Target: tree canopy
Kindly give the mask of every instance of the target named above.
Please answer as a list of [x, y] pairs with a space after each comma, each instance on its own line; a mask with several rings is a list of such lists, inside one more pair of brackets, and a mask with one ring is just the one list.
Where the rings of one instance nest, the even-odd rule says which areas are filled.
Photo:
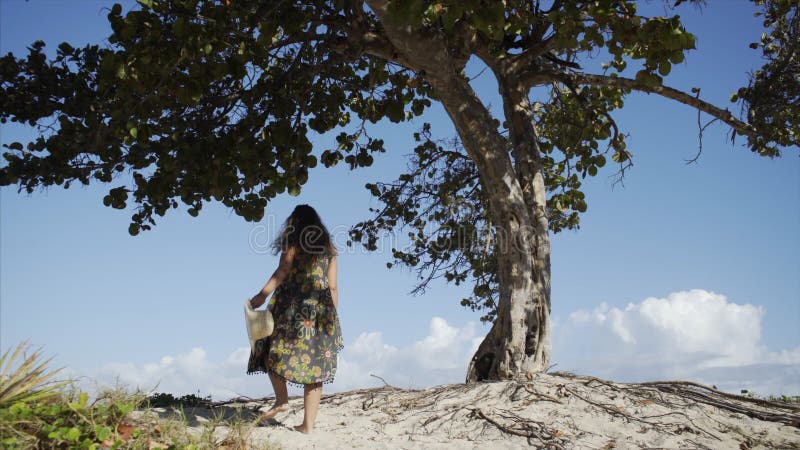
[[[373, 154], [384, 152], [387, 144], [378, 136], [371, 136], [369, 125], [385, 119], [398, 123], [420, 115], [441, 96], [432, 82], [446, 76], [467, 80], [463, 70], [470, 57], [478, 57], [501, 80], [506, 100], [514, 98], [527, 109], [519, 124], [495, 117], [491, 126], [501, 135], [516, 170], [525, 174], [531, 154], [521, 149], [511, 135], [529, 129], [547, 191], [546, 209], [551, 233], [576, 227], [587, 207], [580, 180], [595, 175], [611, 160], [623, 175], [633, 155], [612, 115], [632, 91], [650, 92], [691, 106], [730, 126], [732, 137], [743, 136], [750, 151], [769, 158], [798, 145], [800, 96], [797, 1], [758, 0], [766, 33], [750, 47], [761, 50], [766, 62], [731, 99], [741, 105], [741, 116], [703, 101], [699, 91], [685, 92], [669, 87], [664, 80], [695, 46], [695, 37], [683, 26], [679, 16], [647, 17], [637, 14], [637, 2], [617, 0], [533, 1], [436, 0], [388, 1], [331, 0], [251, 2], [180, 0], [139, 0], [140, 8], [125, 13], [115, 4], [107, 14], [113, 31], [106, 46], [90, 45], [80, 48], [61, 42], [54, 59], [47, 59], [44, 41], [33, 42], [26, 56], [9, 54], [0, 58], [0, 122], [18, 122], [38, 129], [34, 141], [6, 143], [0, 185], [16, 185], [29, 192], [43, 186], [98, 182], [112, 183], [103, 204], [120, 209], [135, 204], [128, 232], [134, 235], [155, 225], [156, 218], [183, 204], [196, 217], [206, 201], [219, 201], [250, 222], [260, 220], [270, 199], [285, 192], [296, 196], [308, 179], [309, 169], [321, 164], [328, 167], [344, 162], [352, 169], [372, 165]], [[458, 139], [447, 144], [434, 140], [428, 126], [418, 132], [411, 169], [392, 183], [371, 183], [366, 186], [384, 205], [372, 218], [354, 226], [352, 238], [371, 248], [381, 231], [409, 224], [414, 246], [394, 252], [395, 262], [420, 269], [421, 287], [434, 276], [474, 284], [474, 295], [461, 303], [488, 311], [485, 320], [493, 319], [498, 295], [495, 225], [475, 160]], [[581, 66], [595, 55], [607, 56], [602, 73], [589, 73]], [[312, 148], [311, 133], [336, 133], [327, 148]]]

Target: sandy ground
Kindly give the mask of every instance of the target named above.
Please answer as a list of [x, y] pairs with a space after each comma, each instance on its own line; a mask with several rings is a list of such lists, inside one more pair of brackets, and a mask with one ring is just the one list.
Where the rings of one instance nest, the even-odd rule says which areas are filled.
[[215, 416], [220, 424], [211, 431], [220, 446], [239, 447], [234, 441], [246, 442], [246, 448], [286, 448], [342, 449], [347, 448], [391, 449], [563, 448], [568, 449], [653, 448], [698, 448], [721, 449], [800, 448], [800, 405], [781, 407], [720, 392], [697, 385], [676, 383], [648, 384], [627, 384], [565, 374], [540, 374], [524, 382], [495, 382], [449, 385], [422, 390], [405, 390], [388, 387], [368, 389], [323, 396], [315, 433], [307, 436], [291, 429], [302, 422], [303, 412], [302, 398], [290, 399], [290, 409], [265, 425], [230, 428], [236, 417], [254, 423], [259, 411], [269, 409], [270, 401], [235, 402], [211, 408], [197, 408], [184, 410], [191, 432], [201, 433]]

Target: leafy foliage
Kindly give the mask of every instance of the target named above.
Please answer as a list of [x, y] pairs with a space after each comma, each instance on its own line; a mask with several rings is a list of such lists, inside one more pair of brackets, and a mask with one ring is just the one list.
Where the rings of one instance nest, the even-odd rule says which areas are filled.
[[[136, 405], [135, 401], [125, 400], [88, 404], [89, 395], [84, 392], [60, 392], [48, 401], [29, 402], [18, 402], [8, 407], [0, 408], [0, 417], [2, 417], [3, 441], [4, 448], [49, 448], [60, 447], [96, 449], [102, 446], [120, 448], [124, 442], [120, 433], [120, 427], [123, 423], [123, 419]], [[140, 433], [136, 433], [132, 438], [136, 439]]]
[[[410, 244], [402, 248], [391, 248], [396, 263], [416, 268], [421, 280], [411, 293], [422, 293], [430, 280], [441, 277], [458, 285], [466, 281], [473, 283], [473, 296], [462, 299], [461, 304], [476, 310], [486, 307], [489, 311], [482, 320], [493, 320], [497, 287], [495, 248], [495, 233], [476, 167], [456, 140], [439, 145], [432, 139], [430, 125], [426, 124], [420, 132], [414, 135], [417, 142], [410, 164], [410, 172], [402, 174], [394, 183], [369, 183], [365, 187], [385, 205], [381, 209], [369, 209], [377, 214], [375, 218], [355, 225], [351, 230], [351, 238], [362, 243], [368, 250], [375, 250], [382, 235], [398, 228], [406, 229]], [[394, 263], [386, 263], [390, 269]]]
[[[182, 204], [196, 217], [205, 202], [218, 200], [249, 221], [261, 220], [268, 201], [284, 192], [297, 196], [314, 166], [345, 163], [352, 169], [372, 165], [373, 154], [385, 151], [385, 141], [368, 133], [368, 124], [387, 119], [396, 123], [421, 115], [438, 97], [431, 84], [435, 77], [466, 82], [462, 70], [471, 56], [479, 57], [493, 73], [502, 89], [524, 91], [526, 119], [534, 122], [536, 132], [522, 132], [510, 98], [504, 97], [505, 120], [493, 119], [513, 165], [524, 167], [527, 154], [518, 152], [531, 141], [547, 193], [546, 213], [552, 233], [577, 228], [587, 207], [580, 180], [599, 174], [609, 159], [618, 165], [620, 178], [634, 157], [612, 115], [632, 90], [656, 93], [714, 115], [746, 137], [749, 149], [763, 156], [778, 156], [781, 148], [798, 144], [797, 3], [787, 0], [754, 0], [764, 11], [766, 33], [759, 44], [768, 62], [733, 99], [744, 102], [748, 123], [734, 119], [729, 112], [664, 85], [664, 80], [696, 45], [695, 38], [682, 24], [679, 16], [645, 17], [637, 12], [637, 2], [620, 0], [487, 1], [483, 0], [389, 1], [386, 15], [379, 18], [383, 0], [241, 2], [185, 0], [140, 0], [140, 8], [123, 15], [121, 6], [114, 5], [107, 16], [113, 30], [108, 47], [59, 45], [54, 59], [48, 60], [43, 41], [33, 42], [26, 57], [9, 54], [0, 58], [0, 122], [16, 122], [37, 128], [39, 136], [30, 143], [4, 143], [6, 165], [0, 169], [0, 185], [17, 185], [28, 192], [50, 185], [114, 183], [102, 203], [121, 210], [131, 202], [137, 207], [128, 230], [133, 236], [154, 226], [156, 217]], [[366, 187], [386, 206], [352, 229], [351, 238], [373, 249], [381, 232], [408, 226], [411, 246], [393, 251], [395, 262], [418, 269], [420, 291], [434, 277], [473, 285], [473, 294], [461, 304], [486, 311], [485, 320], [492, 320], [498, 300], [496, 234], [477, 167], [457, 141], [435, 142], [428, 127], [420, 131], [409, 170], [392, 183], [370, 183]], [[580, 65], [600, 54], [605, 59], [603, 74], [587, 74]], [[327, 148], [313, 149], [310, 135], [333, 136]], [[415, 42], [399, 43], [390, 33], [399, 24]], [[516, 179], [530, 197], [532, 175], [521, 170]], [[635, 70], [635, 78], [624, 78], [625, 70]], [[429, 63], [446, 60], [446, 68]]]
[[[432, 137], [430, 127], [427, 123], [415, 137], [418, 143], [409, 162], [410, 170], [391, 183], [367, 183], [366, 188], [383, 204], [383, 208], [370, 208], [376, 217], [358, 223], [351, 230], [351, 239], [362, 243], [367, 249], [375, 250], [381, 237], [397, 228], [408, 229], [408, 247], [391, 249], [395, 262], [415, 269], [420, 279], [411, 294], [423, 293], [427, 284], [433, 279], [442, 278], [457, 285], [468, 281], [472, 286], [472, 295], [461, 300], [461, 305], [486, 312], [480, 320], [488, 322], [494, 321], [499, 292], [496, 255], [498, 236], [488, 213], [489, 209], [476, 167], [457, 140], [437, 143]], [[579, 214], [586, 211], [585, 194], [580, 190], [582, 178], [595, 175], [606, 163], [605, 152], [613, 151], [611, 158], [620, 164], [621, 171], [630, 164], [631, 153], [626, 150], [625, 140], [610, 115], [611, 111], [622, 106], [623, 90], [614, 88], [588, 87], [573, 90], [561, 85], [552, 87], [550, 101], [534, 105], [534, 113], [539, 131], [548, 196], [547, 203], [550, 230], [555, 233], [568, 229], [579, 228]], [[607, 142], [606, 150], [598, 148], [601, 142]]]
[[[46, 367], [50, 359], [42, 361], [41, 348], [15, 366], [16, 361], [28, 346], [26, 341], [16, 347], [13, 353], [8, 349], [0, 360], [0, 437], [3, 448], [42, 448], [49, 447], [98, 448], [103, 443], [108, 445], [118, 433], [117, 427], [125, 416], [136, 406], [135, 396], [114, 396], [113, 401], [88, 404], [88, 393], [66, 389], [72, 384], [68, 381], [53, 382], [52, 378], [62, 369], [51, 371]], [[119, 447], [120, 441], [114, 444]]]
[[[91, 401], [89, 394], [74, 387], [70, 381], [52, 383], [51, 379], [59, 370], [51, 371], [46, 367], [50, 360], [42, 361], [40, 349], [15, 366], [19, 356], [27, 347], [27, 342], [16, 346], [14, 353], [7, 351], [0, 360], [0, 447], [5, 449], [54, 448], [96, 449], [128, 449], [157, 448], [182, 449], [215, 448], [227, 445], [244, 448], [253, 420], [241, 417], [229, 417], [225, 425], [229, 428], [223, 441], [214, 436], [214, 429], [221, 424], [221, 419], [214, 418], [203, 425], [201, 436], [190, 435], [183, 420], [161, 418], [149, 409], [159, 407], [186, 407], [209, 406], [211, 398], [192, 395], [176, 397], [171, 394], [159, 393], [148, 396], [138, 391], [130, 393], [123, 388], [103, 390]], [[144, 414], [134, 417], [132, 412], [137, 409]]]
[[[472, 286], [472, 295], [461, 300], [462, 305], [485, 312], [481, 320], [494, 321], [499, 295], [496, 252], [497, 238], [476, 168], [457, 140], [440, 143], [434, 142], [428, 124], [415, 136], [419, 144], [414, 150], [409, 169], [393, 183], [369, 183], [366, 187], [384, 206], [373, 210], [375, 217], [355, 225], [350, 236], [372, 250], [382, 234], [399, 227], [409, 229], [410, 246], [392, 250], [395, 263], [415, 268], [420, 280], [411, 293], [421, 293], [432, 279], [442, 278], [457, 285], [468, 281]], [[579, 67], [576, 61], [580, 54], [590, 54], [603, 47], [613, 59], [603, 67], [622, 73], [630, 60], [644, 59], [643, 69], [637, 73], [637, 80], [648, 85], [660, 85], [674, 63], [683, 62], [683, 52], [694, 48], [695, 38], [684, 29], [678, 18], [647, 18], [636, 15], [636, 4], [627, 2], [554, 2], [549, 11], [499, 8], [481, 9], [478, 2], [432, 2], [420, 16], [411, 2], [392, 3], [404, 21], [421, 18], [415, 25], [440, 27], [451, 32], [450, 15], [464, 15], [490, 43], [492, 55], [511, 59], [521, 51], [530, 51], [532, 39], [549, 46], [551, 51], [542, 63], [549, 71], [558, 72]], [[580, 213], [587, 211], [584, 193], [580, 190], [583, 177], [597, 175], [609, 158], [619, 165], [620, 180], [633, 157], [611, 113], [624, 105], [624, 97], [631, 89], [609, 86], [582, 86], [557, 77], [545, 85], [548, 95], [532, 104], [547, 193], [548, 226], [552, 232], [579, 228]], [[500, 131], [505, 134], [509, 153], [515, 144], [504, 121]]]
[[[427, 125], [410, 162], [410, 170], [392, 183], [370, 183], [366, 187], [384, 206], [373, 210], [374, 218], [358, 223], [350, 233], [353, 239], [373, 249], [380, 235], [398, 226], [408, 227], [411, 244], [405, 249], [392, 249], [396, 263], [415, 268], [420, 280], [411, 293], [423, 292], [429, 280], [442, 277], [457, 284], [468, 281], [472, 284], [472, 296], [462, 299], [462, 305], [485, 311], [484, 321], [494, 321], [499, 291], [493, 229], [476, 169], [456, 140], [441, 146], [433, 142]], [[519, 51], [531, 51], [531, 40], [551, 46], [549, 61], [567, 71], [579, 68], [577, 61], [603, 48], [612, 58], [602, 66], [620, 74], [631, 61], [642, 60], [642, 67], [636, 74], [636, 82], [644, 86], [660, 86], [674, 64], [683, 62], [685, 52], [695, 48], [695, 37], [682, 26], [679, 16], [647, 18], [636, 14], [636, 4], [628, 2], [554, 2], [549, 11], [494, 8], [481, 9], [477, 2], [432, 2], [420, 13], [420, 3], [392, 3], [405, 20], [420, 26], [439, 26], [448, 31], [453, 31], [453, 16], [466, 18], [489, 42], [493, 54], [512, 59]], [[624, 105], [624, 98], [632, 89], [612, 86], [580, 86], [565, 78], [547, 85], [548, 95], [533, 104], [547, 192], [547, 210], [550, 230], [554, 233], [579, 228], [580, 216], [587, 208], [580, 179], [598, 174], [609, 156], [619, 167], [619, 182], [632, 164], [633, 155], [627, 148], [625, 137], [610, 113]], [[751, 148], [763, 155], [774, 156], [778, 150], [765, 144], [790, 128], [782, 127], [759, 135], [762, 143], [750, 142]], [[796, 101], [786, 98], [774, 98], [762, 104], [777, 103], [782, 106], [786, 123], [797, 118]], [[798, 40], [789, 43], [785, 30], [772, 45], [772, 51], [788, 51]], [[770, 17], [789, 22], [787, 2], [781, 10], [773, 10]], [[775, 95], [787, 95], [791, 90], [777, 85]], [[440, 251], [442, 241], [457, 244], [445, 246], [448, 251]], [[514, 144], [508, 133], [507, 145], [510, 150]], [[792, 145], [789, 140], [779, 138], [783, 145]], [[756, 97], [746, 99], [750, 105]]]
[[[222, 424], [222, 417], [214, 417], [204, 423], [199, 433], [190, 433], [180, 407], [206, 405], [205, 398], [192, 396], [174, 397], [169, 394], [155, 394], [149, 397], [138, 391], [130, 393], [123, 388], [102, 391], [93, 401], [86, 392], [73, 389], [59, 389], [53, 396], [29, 402], [19, 402], [0, 408], [0, 446], [5, 449], [49, 448], [106, 449], [133, 449], [154, 448], [195, 450], [199, 448], [217, 448], [222, 447], [245, 448], [249, 434], [253, 428], [254, 421], [243, 417], [227, 417], [224, 424], [227, 428], [223, 438], [213, 432]], [[178, 402], [164, 402], [163, 406], [178, 407], [172, 411], [176, 414], [162, 417], [150, 408], [156, 408], [148, 402], [154, 398], [164, 400], [170, 397]], [[200, 399], [196, 404], [191, 401]]]
[[730, 98], [733, 102], [742, 100], [748, 122], [758, 129], [759, 133], [748, 137], [748, 145], [752, 148], [757, 148], [760, 154], [769, 155], [780, 155], [780, 147], [800, 146], [800, 79], [800, 18], [796, 1], [784, 0], [757, 0], [756, 3], [763, 6], [764, 11], [757, 14], [764, 17], [764, 26], [768, 31], [763, 33], [759, 42], [752, 43], [750, 47], [755, 49], [760, 48], [766, 63], [763, 67], [752, 74], [749, 85], [741, 89]]
[[154, 224], [154, 217], [178, 206], [178, 200], [189, 206], [188, 213], [196, 217], [204, 202], [217, 199], [248, 220], [260, 220], [268, 200], [285, 191], [296, 196], [319, 161], [329, 167], [343, 160], [352, 168], [371, 165], [373, 152], [384, 152], [383, 140], [368, 137], [361, 128], [336, 135], [336, 146], [314, 156], [308, 132], [323, 133], [350, 124], [353, 115], [375, 123], [385, 117], [396, 122], [421, 113], [430, 102], [423, 98], [429, 88], [406, 70], [366, 55], [352, 56], [334, 51], [341, 47], [341, 10], [323, 2], [302, 5], [290, 2], [253, 3], [177, 2], [142, 2], [142, 8], [122, 16], [122, 8], [116, 4], [107, 16], [115, 33], [109, 37], [110, 49], [92, 45], [79, 50], [66, 43], [59, 45], [56, 58], [48, 63], [41, 40], [33, 44], [26, 59], [9, 54], [0, 59], [0, 120], [36, 125], [42, 136], [26, 145], [17, 142], [6, 145], [8, 165], [0, 171], [0, 185], [18, 184], [31, 193], [37, 186], [87, 184], [93, 179], [111, 183], [122, 171], [129, 170], [134, 184], [113, 187], [103, 201], [106, 206], [125, 208], [131, 195], [137, 207], [129, 231], [134, 235]]

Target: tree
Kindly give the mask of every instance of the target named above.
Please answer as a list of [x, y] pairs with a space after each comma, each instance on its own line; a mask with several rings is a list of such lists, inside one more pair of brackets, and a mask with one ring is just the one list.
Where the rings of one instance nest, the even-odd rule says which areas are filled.
[[[420, 131], [412, 169], [395, 182], [366, 185], [386, 206], [350, 231], [353, 239], [373, 249], [379, 232], [408, 224], [416, 229], [413, 249], [393, 252], [397, 262], [418, 268], [422, 278], [419, 288], [438, 275], [454, 282], [473, 282], [473, 295], [461, 303], [485, 311], [493, 326], [471, 361], [467, 381], [516, 378], [547, 369], [550, 356], [550, 233], [577, 227], [586, 206], [579, 179], [599, 173], [609, 151], [622, 176], [632, 156], [612, 115], [631, 91], [648, 92], [689, 105], [730, 126], [732, 135], [745, 137], [750, 150], [771, 158], [798, 144], [798, 22], [796, 1], [760, 0], [768, 33], [753, 48], [761, 48], [767, 62], [731, 100], [743, 102], [743, 118], [700, 99], [699, 91], [687, 93], [666, 86], [662, 80], [695, 44], [694, 36], [683, 28], [679, 17], [642, 17], [633, 2], [617, 0], [567, 1], [333, 0], [255, 2], [138, 0], [142, 8], [124, 14], [118, 4], [107, 14], [113, 30], [108, 47], [59, 45], [56, 57], [48, 62], [42, 41], [35, 42], [24, 59], [10, 54], [0, 59], [0, 120], [29, 124], [40, 132], [33, 142], [5, 144], [7, 164], [0, 170], [0, 186], [15, 184], [29, 192], [41, 186], [113, 181], [127, 170], [133, 180], [111, 188], [103, 204], [125, 209], [130, 194], [136, 207], [128, 232], [135, 236], [181, 202], [196, 217], [205, 201], [218, 200], [249, 221], [261, 220], [268, 201], [284, 191], [296, 196], [318, 161], [329, 167], [345, 161], [352, 169], [371, 165], [374, 153], [384, 151], [384, 141], [368, 134], [368, 125], [386, 118], [395, 123], [423, 114], [432, 101], [441, 102], [455, 126], [459, 138], [450, 144], [435, 143], [428, 125]], [[504, 109], [503, 121], [493, 117], [472, 89], [463, 69], [472, 56], [479, 58], [496, 77]], [[335, 146], [315, 152], [308, 138], [309, 129], [319, 133], [337, 131]], [[580, 64], [599, 50], [609, 57], [604, 73], [587, 73]], [[632, 79], [621, 75], [629, 63], [641, 67]]]

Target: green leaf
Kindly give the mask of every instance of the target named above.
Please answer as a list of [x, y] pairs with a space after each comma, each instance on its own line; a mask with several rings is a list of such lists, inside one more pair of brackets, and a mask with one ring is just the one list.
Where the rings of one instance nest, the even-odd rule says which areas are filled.
[[403, 103], [400, 101], [393, 101], [387, 104], [386, 114], [390, 121], [397, 123], [403, 121], [405, 117]]
[[667, 61], [662, 61], [659, 65], [659, 72], [662, 76], [666, 76], [670, 73], [671, 69], [671, 64]]
[[117, 406], [120, 412], [123, 416], [126, 415], [132, 411], [135, 407], [135, 403], [129, 402], [119, 402], [118, 401]]
[[680, 51], [673, 52], [671, 56], [670, 57], [671, 62], [674, 64], [678, 64], [683, 62], [685, 57], [683, 51], [678, 50]]
[[80, 438], [81, 433], [79, 429], [75, 427], [71, 427], [64, 435], [65, 440], [77, 442]]
[[598, 167], [603, 167], [606, 163], [606, 158], [602, 155], [597, 155], [595, 158], [595, 163], [597, 166]]
[[72, 402], [71, 401], [70, 406], [75, 409], [80, 409], [86, 406], [88, 399], [88, 394], [85, 392], [80, 392], [78, 401], [76, 402]]
[[58, 48], [61, 53], [66, 54], [71, 54], [74, 50], [74, 49], [71, 45], [66, 42], [62, 42], [59, 46]]
[[95, 425], [94, 429], [96, 438], [100, 441], [104, 441], [110, 437], [112, 429], [109, 426]]
[[452, 32], [456, 21], [460, 19], [463, 12], [463, 5], [460, 3], [452, 3], [447, 6], [443, 15], [442, 16], [442, 23], [444, 27], [447, 32]]
[[315, 155], [307, 155], [305, 158], [305, 163], [309, 168], [313, 168], [317, 166], [318, 161]]
[[135, 223], [130, 223], [128, 231], [131, 236], [135, 236], [139, 234], [140, 230], [140, 225]]

